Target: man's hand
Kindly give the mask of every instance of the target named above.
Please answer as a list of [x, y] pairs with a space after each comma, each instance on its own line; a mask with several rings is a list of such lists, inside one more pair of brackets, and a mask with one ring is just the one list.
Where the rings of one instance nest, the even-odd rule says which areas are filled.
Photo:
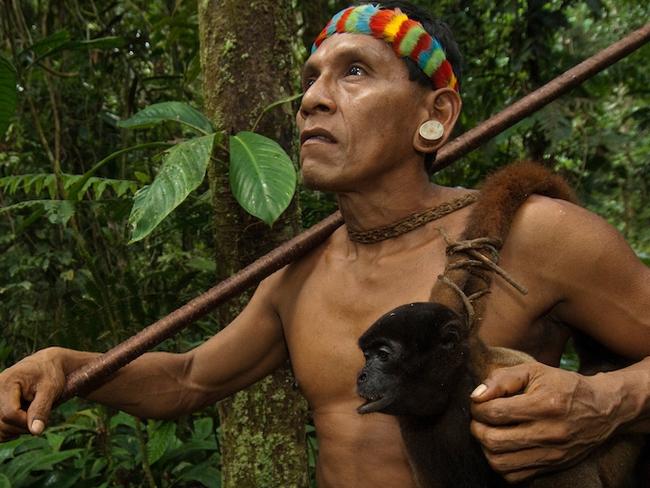
[[607, 380], [606, 375], [590, 377], [544, 365], [540, 363], [533, 362], [496, 370], [472, 393], [472, 412], [474, 419], [471, 424], [472, 433], [481, 442], [485, 454], [492, 468], [501, 473], [508, 482], [517, 482], [539, 473], [556, 469], [586, 456], [590, 450], [607, 439], [618, 426], [615, 414], [621, 399], [616, 384]]
[[0, 443], [28, 432], [37, 435], [41, 434], [46, 426], [53, 403], [63, 391], [65, 383], [65, 375], [60, 361], [56, 359], [56, 348], [50, 348], [38, 352], [24, 359], [0, 373]]

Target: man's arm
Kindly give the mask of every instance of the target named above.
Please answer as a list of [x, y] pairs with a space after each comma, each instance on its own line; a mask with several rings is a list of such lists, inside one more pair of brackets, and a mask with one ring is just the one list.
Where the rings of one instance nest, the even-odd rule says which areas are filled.
[[[626, 430], [650, 432], [650, 358], [624, 369], [588, 377], [535, 363], [530, 363], [495, 371], [474, 396], [472, 431], [481, 442], [491, 465], [511, 481], [518, 481], [553, 466], [559, 466], [580, 457], [615, 433]], [[600, 218], [584, 210], [563, 202], [537, 198], [522, 209], [513, 226], [515, 244], [535, 253], [529, 257], [546, 271], [549, 286], [559, 298], [551, 313], [562, 321], [584, 332], [617, 353], [636, 361], [650, 355], [650, 270], [639, 261], [620, 235]]]
[[[209, 340], [191, 351], [181, 354], [158, 352], [145, 354], [118, 371], [108, 382], [88, 395], [89, 399], [120, 409], [141, 417], [172, 418], [198, 409], [249, 385], [260, 379], [282, 364], [287, 357], [281, 323], [273, 305], [271, 293], [278, 276], [272, 276], [260, 284], [249, 304], [231, 324]], [[55, 347], [42, 350], [22, 360], [0, 374], [0, 442], [29, 431], [34, 434], [41, 433], [47, 422], [52, 405], [63, 391], [66, 375], [95, 358], [99, 354]]]

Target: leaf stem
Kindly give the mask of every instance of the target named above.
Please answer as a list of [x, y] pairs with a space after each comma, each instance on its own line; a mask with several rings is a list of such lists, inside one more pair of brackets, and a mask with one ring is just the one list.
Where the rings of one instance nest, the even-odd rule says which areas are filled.
[[148, 459], [146, 444], [144, 438], [143, 428], [141, 420], [135, 416], [135, 425], [136, 427], [135, 431], [142, 460], [142, 465], [146, 480], [150, 488], [157, 488], [151, 469]]
[[263, 109], [256, 120], [250, 132], [255, 132], [256, 129], [264, 114], [275, 107], [295, 100], [299, 98], [304, 94], [301, 92], [291, 96], [277, 101], [272, 103]]
[[159, 141], [160, 142], [152, 142], [139, 144], [118, 150], [101, 160], [85, 173], [83, 175], [70, 189], [68, 199], [72, 200], [76, 200], [78, 194], [90, 177], [104, 165], [124, 153], [140, 149], [144, 149], [154, 147], [168, 147], [173, 145], [176, 143]]
[[180, 123], [178, 124], [184, 125], [192, 129], [197, 131], [203, 135], [208, 135], [212, 134], [212, 132], [208, 132], [199, 127], [192, 124], [188, 122], [181, 120], [175, 120], [175, 122]]

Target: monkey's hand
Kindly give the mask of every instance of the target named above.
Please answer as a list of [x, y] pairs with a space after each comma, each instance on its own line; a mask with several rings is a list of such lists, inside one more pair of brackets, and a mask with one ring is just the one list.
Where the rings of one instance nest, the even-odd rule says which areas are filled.
[[25, 358], [9, 368], [0, 373], [0, 442], [6, 441], [24, 433], [39, 435], [45, 428], [53, 402], [58, 398], [64, 389], [65, 381], [65, 375], [61, 363], [57, 358], [57, 348], [48, 348]]
[[621, 406], [624, 395], [621, 382], [607, 374], [585, 376], [534, 362], [530, 362], [506, 368], [496, 369], [489, 376], [472, 394], [472, 433], [481, 443], [489, 464], [509, 482], [518, 482], [540, 473], [559, 469], [579, 460], [604, 441], [623, 423], [633, 418], [632, 412]]

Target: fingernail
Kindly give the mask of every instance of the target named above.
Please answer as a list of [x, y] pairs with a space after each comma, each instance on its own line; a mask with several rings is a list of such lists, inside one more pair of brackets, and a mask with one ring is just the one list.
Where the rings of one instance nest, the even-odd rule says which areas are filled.
[[31, 429], [32, 433], [36, 434], [40, 434], [44, 431], [45, 425], [43, 421], [38, 419], [33, 420], [33, 421], [31, 425]]
[[481, 385], [477, 386], [475, 390], [471, 393], [471, 397], [474, 398], [481, 396], [487, 389], [487, 386], [484, 384], [479, 384]]

